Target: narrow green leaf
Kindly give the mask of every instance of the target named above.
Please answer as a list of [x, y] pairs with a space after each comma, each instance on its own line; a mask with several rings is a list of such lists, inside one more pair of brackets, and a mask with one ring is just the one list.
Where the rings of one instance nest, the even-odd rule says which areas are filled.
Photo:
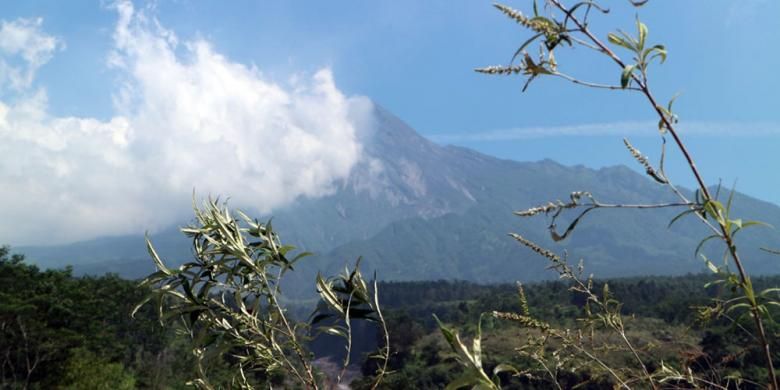
[[[667, 109], [669, 112], [673, 112], [673, 105], [676, 100], [681, 94], [680, 92], [676, 93], [675, 93], [668, 103], [667, 105]], [[661, 45], [656, 45], [659, 46]]]
[[477, 368], [482, 369], [481, 350], [481, 338], [482, 332], [481, 328], [482, 320], [484, 314], [481, 314], [478, 322], [477, 333], [473, 340], [472, 347], [473, 362]]
[[637, 18], [636, 24], [637, 22], [638, 36], [638, 50], [641, 51], [643, 50], [648, 32], [648, 29], [646, 25], [638, 20]]
[[445, 390], [457, 390], [466, 387], [472, 386], [476, 386], [480, 381], [479, 376], [472, 370], [467, 370], [465, 372], [448, 384], [445, 388]]
[[667, 227], [668, 228], [669, 228], [677, 221], [681, 218], [696, 211], [695, 209], [691, 209], [684, 211], [679, 214], [672, 219], [669, 223]]
[[341, 337], [346, 338], [348, 337], [346, 332], [343, 330], [336, 327], [329, 327], [324, 329], [324, 333], [332, 335]]
[[519, 370], [513, 366], [509, 364], [505, 363], [500, 363], [494, 368], [493, 372], [494, 376], [504, 372], [511, 372], [514, 374], [518, 374]]
[[139, 311], [141, 307], [148, 303], [155, 295], [154, 293], [150, 293], [137, 305], [134, 308], [130, 314], [131, 318], [135, 318], [135, 314]]
[[733, 305], [726, 309], [726, 313], [729, 313], [737, 309], [742, 308], [747, 309], [745, 310], [750, 310], [751, 308], [750, 304], [746, 303], [742, 302], [744, 303], [740, 303]]
[[543, 33], [537, 33], [527, 40], [521, 45], [519, 47], [515, 52], [513, 56], [510, 61], [510, 64], [513, 64], [517, 57], [522, 53], [525, 48], [538, 38], [544, 35]]
[[616, 45], [623, 47], [630, 50], [634, 51], [634, 47], [627, 41], [623, 38], [613, 33], [609, 33], [608, 36], [608, 41], [613, 44]]
[[157, 268], [168, 276], [172, 275], [172, 273], [163, 263], [153, 246], [150, 240], [148, 234], [145, 238], [147, 249], [155, 264]]
[[771, 228], [775, 228], [772, 225], [761, 221], [748, 220], [750, 221], [743, 221], [742, 224], [742, 229], [752, 226], [759, 226]]
[[337, 311], [342, 314], [344, 314], [344, 310], [339, 300], [329, 284], [324, 280], [319, 273], [316, 278], [316, 286], [321, 298], [328, 304], [330, 308]]
[[713, 263], [708, 260], [705, 259], [705, 262], [707, 266], [712, 272], [716, 274], [719, 273], [719, 269]]
[[759, 295], [764, 296], [765, 296], [773, 292], [775, 292], [780, 293], [780, 287], [774, 287], [772, 288], [768, 288], [762, 291], [761, 291]]
[[652, 60], [656, 58], [660, 58], [660, 63], [662, 64], [665, 62], [667, 53], [663, 45], [656, 45], [641, 52], [641, 63], [646, 65], [653, 61]]
[[636, 67], [636, 64], [628, 65], [623, 69], [621, 76], [621, 86], [622, 88], [626, 88], [629, 86], [633, 72]]
[[704, 244], [708, 241], [715, 238], [720, 238], [721, 236], [717, 234], [713, 234], [709, 236], [708, 236], [701, 241], [700, 242], [697, 246], [695, 250], [694, 254], [697, 255], [699, 254]]

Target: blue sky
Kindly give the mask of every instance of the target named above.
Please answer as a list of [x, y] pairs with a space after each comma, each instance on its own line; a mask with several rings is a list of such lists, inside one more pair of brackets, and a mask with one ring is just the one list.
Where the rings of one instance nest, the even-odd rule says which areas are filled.
[[[473, 67], [506, 63], [527, 34], [485, 1], [275, 2], [160, 1], [154, 2], [16, 2], [4, 4], [2, 16], [7, 35], [21, 29], [41, 38], [23, 43], [43, 45], [37, 52], [25, 51], [0, 35], [4, 76], [0, 80], [0, 101], [8, 114], [1, 168], [0, 184], [24, 189], [0, 200], [18, 206], [1, 212], [14, 218], [31, 219], [25, 209], [60, 203], [49, 218], [76, 218], [85, 223], [79, 234], [63, 234], [54, 241], [81, 239], [100, 233], [118, 234], [165, 223], [175, 216], [165, 212], [191, 191], [197, 171], [155, 176], [149, 172], [173, 170], [181, 159], [216, 175], [182, 150], [208, 150], [223, 137], [214, 123], [229, 114], [237, 128], [234, 139], [269, 142], [248, 136], [258, 132], [247, 123], [268, 122], [260, 133], [266, 136], [293, 129], [298, 138], [278, 140], [280, 148], [296, 142], [307, 145], [302, 166], [327, 165], [318, 171], [306, 171], [299, 183], [275, 177], [282, 198], [326, 194], [329, 182], [344, 175], [360, 155], [354, 128], [363, 118], [367, 98], [382, 105], [437, 142], [460, 144], [500, 157], [522, 160], [548, 159], [594, 167], [633, 163], [621, 144], [624, 135], [655, 160], [659, 140], [653, 126], [653, 114], [638, 95], [580, 88], [559, 80], [538, 80], [523, 94], [521, 77], [492, 77], [473, 73]], [[729, 1], [723, 0], [655, 1], [637, 10], [624, 1], [610, 1], [611, 14], [593, 18], [592, 25], [601, 37], [618, 27], [632, 32], [635, 13], [650, 27], [649, 41], [666, 44], [670, 58], [650, 73], [656, 95], [663, 101], [681, 91], [676, 107], [682, 132], [710, 183], [721, 179], [754, 196], [780, 204], [780, 181], [773, 168], [780, 165], [780, 53], [775, 49], [780, 37], [780, 2], [768, 0]], [[581, 49], [556, 52], [561, 70], [591, 81], [616, 83], [620, 71], [614, 65]], [[235, 179], [215, 179], [223, 186], [251, 192], [241, 178], [270, 174], [239, 160], [218, 168], [236, 171]], [[29, 243], [42, 234], [40, 226], [55, 223], [46, 218], [32, 218], [28, 226], [0, 229], [16, 243]], [[334, 128], [319, 128], [314, 116], [330, 114]], [[327, 156], [346, 147], [355, 151], [334, 163]], [[290, 161], [298, 154], [281, 152], [266, 164]], [[154, 197], [161, 206], [144, 211], [154, 190], [171, 195]], [[224, 152], [226, 156], [252, 152], [233, 143]], [[683, 169], [672, 169], [677, 183], [692, 183]], [[509, 5], [530, 11], [529, 2], [516, 0]], [[175, 140], [193, 134], [201, 140], [180, 144]], [[19, 159], [14, 153], [27, 147], [35, 151]], [[203, 109], [212, 105], [222, 110], [205, 116]], [[286, 200], [264, 199], [270, 209]], [[174, 109], [183, 96], [199, 96]], [[131, 206], [119, 213], [112, 200]], [[18, 70], [16, 82], [9, 75], [9, 68]], [[189, 110], [200, 114], [192, 124]], [[107, 187], [113, 188], [100, 196], [93, 194]], [[671, 155], [668, 166], [681, 162]], [[57, 185], [45, 185], [53, 176]]]

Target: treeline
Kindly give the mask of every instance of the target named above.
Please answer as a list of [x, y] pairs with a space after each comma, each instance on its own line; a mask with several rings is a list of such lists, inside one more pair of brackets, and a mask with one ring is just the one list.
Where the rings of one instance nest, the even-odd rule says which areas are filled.
[[[516, 284], [499, 284], [487, 285], [463, 281], [441, 281], [391, 282], [379, 283], [383, 307], [390, 309], [402, 308], [406, 312], [412, 314], [434, 313], [442, 319], [446, 318], [456, 322], [462, 314], [472, 315], [491, 310], [508, 311], [519, 310]], [[600, 290], [604, 283], [608, 283], [611, 292], [623, 302], [623, 313], [656, 318], [675, 324], [693, 322], [697, 313], [689, 308], [708, 304], [714, 298], [724, 296], [723, 285], [712, 283], [717, 278], [710, 274], [690, 274], [683, 276], [650, 276], [623, 278], [611, 280], [594, 280], [594, 288]], [[552, 321], [570, 318], [570, 311], [581, 307], [584, 303], [582, 296], [571, 292], [568, 285], [559, 281], [546, 281], [526, 285], [525, 291], [529, 304], [539, 317]], [[753, 278], [754, 287], [759, 291], [776, 285], [780, 280], [780, 276], [766, 276]], [[434, 320], [426, 321], [433, 328]]]
[[[145, 306], [131, 319], [130, 312], [149, 293], [136, 282], [109, 275], [98, 277], [75, 277], [70, 270], [42, 270], [26, 263], [21, 255], [12, 255], [6, 246], [0, 249], [0, 389], [49, 388], [83, 389], [184, 388], [187, 381], [195, 377], [194, 361], [188, 340], [173, 327], [163, 328], [152, 305]], [[611, 292], [624, 303], [622, 310], [631, 320], [632, 336], [653, 347], [642, 352], [658, 360], [686, 364], [694, 370], [717, 369], [740, 378], [743, 387], [750, 387], [750, 379], [762, 376], [761, 358], [752, 348], [749, 338], [733, 323], [722, 319], [703, 327], [698, 326], [696, 307], [708, 304], [715, 297], [728, 295], [730, 291], [719, 291], [719, 285], [703, 288], [713, 277], [705, 275], [690, 275], [681, 277], [644, 277], [608, 281]], [[460, 373], [435, 325], [434, 313], [445, 323], [456, 324], [464, 333], [473, 333], [481, 313], [494, 311], [520, 311], [516, 285], [483, 285], [467, 282], [431, 281], [427, 282], [386, 282], [380, 284], [380, 299], [390, 326], [392, 352], [388, 376], [382, 388], [441, 388]], [[524, 286], [532, 314], [551, 323], [565, 324], [577, 317], [585, 302], [560, 282], [544, 282]], [[483, 327], [487, 366], [510, 361], [520, 366], [529, 365], [512, 348], [514, 338], [530, 336], [514, 326], [485, 317]], [[367, 357], [375, 346], [375, 329], [360, 326], [356, 330], [353, 360], [365, 376], [373, 375], [376, 363]], [[530, 370], [528, 376], [505, 379], [510, 388], [545, 388], [551, 384]], [[338, 356], [343, 350], [342, 344], [320, 339], [312, 344], [313, 351]], [[227, 359], [222, 366], [207, 367], [216, 384], [229, 377]], [[780, 284], [780, 276], [755, 278], [756, 290]], [[769, 323], [769, 331], [773, 338], [773, 350], [780, 350], [777, 323]], [[589, 378], [586, 370], [567, 378], [572, 386]], [[258, 378], [260, 382], [271, 379], [277, 383], [285, 383], [283, 378]], [[292, 307], [295, 312], [306, 313], [310, 308]], [[368, 383], [359, 379], [352, 384], [357, 388]]]

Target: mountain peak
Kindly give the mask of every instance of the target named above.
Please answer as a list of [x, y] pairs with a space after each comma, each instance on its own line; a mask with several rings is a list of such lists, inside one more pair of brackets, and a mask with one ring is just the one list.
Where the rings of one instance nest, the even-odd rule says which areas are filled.
[[368, 153], [376, 157], [380, 157], [389, 153], [398, 154], [403, 154], [406, 152], [431, 152], [442, 148], [421, 135], [405, 122], [401, 119], [375, 102], [373, 112], [374, 116], [371, 131], [367, 132], [368, 136], [364, 143]]

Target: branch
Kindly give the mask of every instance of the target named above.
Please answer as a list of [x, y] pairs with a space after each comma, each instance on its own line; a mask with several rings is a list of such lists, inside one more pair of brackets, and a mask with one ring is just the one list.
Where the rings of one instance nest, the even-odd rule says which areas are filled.
[[634, 87], [630, 87], [624, 88], [620, 86], [614, 85], [609, 85], [589, 82], [580, 80], [566, 74], [558, 72], [550, 74], [553, 76], [557, 76], [576, 84], [581, 85], [588, 87], [594, 88], [614, 90], [626, 90], [641, 91], [641, 89]]

